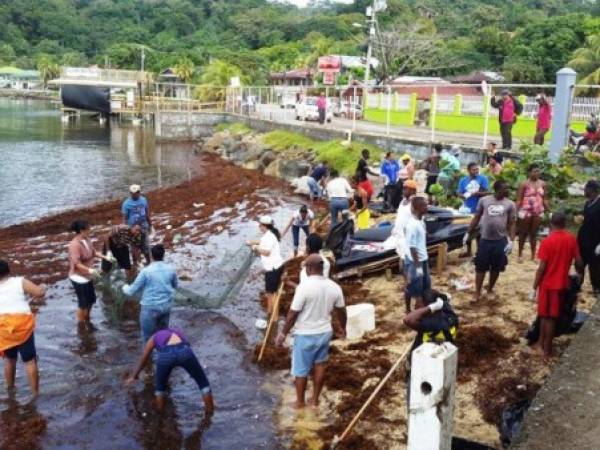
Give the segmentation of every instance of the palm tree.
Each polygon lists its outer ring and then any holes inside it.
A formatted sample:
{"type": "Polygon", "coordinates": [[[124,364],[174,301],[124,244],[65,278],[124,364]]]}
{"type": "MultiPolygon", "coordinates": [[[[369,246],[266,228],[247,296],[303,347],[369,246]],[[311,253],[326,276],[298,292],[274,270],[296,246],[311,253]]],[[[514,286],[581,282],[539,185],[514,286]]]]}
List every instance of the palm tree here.
{"type": "Polygon", "coordinates": [[[585,46],[578,49],[573,53],[573,58],[567,65],[575,70],[576,70],[581,78],[579,81],[582,84],[600,84],[600,34],[595,34],[587,38],[585,46]]]}
{"type": "Polygon", "coordinates": [[[38,58],[37,65],[37,69],[43,82],[44,89],[46,89],[48,81],[57,77],[60,75],[60,67],[49,55],[43,55],[38,58]]]}
{"type": "Polygon", "coordinates": [[[189,82],[192,77],[194,73],[195,69],[194,63],[187,57],[182,57],[177,63],[174,68],[174,71],[181,81],[185,83],[189,82]]]}

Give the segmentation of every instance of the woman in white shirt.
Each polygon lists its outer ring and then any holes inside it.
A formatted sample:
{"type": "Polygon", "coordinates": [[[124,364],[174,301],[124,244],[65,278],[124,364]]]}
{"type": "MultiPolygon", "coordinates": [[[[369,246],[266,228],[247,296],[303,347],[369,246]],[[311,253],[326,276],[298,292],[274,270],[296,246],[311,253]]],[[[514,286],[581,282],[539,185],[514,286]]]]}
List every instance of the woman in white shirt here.
{"type": "Polygon", "coordinates": [[[10,267],[6,261],[0,259],[0,352],[4,357],[4,373],[8,390],[14,387],[18,354],[20,355],[25,367],[34,397],[39,393],[39,379],[34,335],[35,321],[29,305],[28,296],[35,298],[42,298],[45,294],[45,287],[37,285],[23,277],[10,277],[10,267]]]}
{"type": "Polygon", "coordinates": [[[261,257],[261,261],[265,272],[265,288],[268,305],[268,312],[274,314],[275,321],[278,317],[278,311],[273,311],[275,296],[279,288],[281,280],[283,265],[283,259],[281,255],[279,240],[281,235],[278,230],[274,225],[273,219],[269,216],[261,216],[259,219],[259,226],[263,235],[259,241],[248,241],[247,245],[251,246],[252,250],[261,257]]]}
{"type": "Polygon", "coordinates": [[[353,189],[345,178],[341,177],[336,169],[331,169],[331,180],[326,184],[326,189],[330,202],[331,224],[331,229],[337,224],[338,214],[345,210],[349,210],[349,198],[353,193],[353,189]]]}

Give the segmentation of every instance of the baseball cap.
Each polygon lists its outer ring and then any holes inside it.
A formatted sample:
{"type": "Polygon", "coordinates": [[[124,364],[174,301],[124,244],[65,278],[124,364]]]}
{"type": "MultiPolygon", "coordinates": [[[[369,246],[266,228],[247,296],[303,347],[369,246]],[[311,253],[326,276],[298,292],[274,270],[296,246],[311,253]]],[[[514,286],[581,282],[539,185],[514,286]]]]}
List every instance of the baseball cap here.
{"type": "Polygon", "coordinates": [[[411,158],[411,156],[407,153],[406,153],[402,155],[401,160],[410,160],[411,158]]]}
{"type": "Polygon", "coordinates": [[[510,95],[510,91],[507,89],[502,89],[501,94],[502,96],[506,95],[510,95]]]}
{"type": "Polygon", "coordinates": [[[263,225],[270,225],[273,223],[273,219],[269,216],[268,215],[264,215],[259,217],[259,223],[263,225]]]}
{"type": "Polygon", "coordinates": [[[406,180],[405,182],[404,180],[403,187],[405,187],[415,189],[417,189],[417,185],[416,181],[412,180],[406,180]]]}
{"type": "Polygon", "coordinates": [[[132,184],[129,189],[131,193],[136,193],[141,192],[141,186],[136,184],[132,184]]]}

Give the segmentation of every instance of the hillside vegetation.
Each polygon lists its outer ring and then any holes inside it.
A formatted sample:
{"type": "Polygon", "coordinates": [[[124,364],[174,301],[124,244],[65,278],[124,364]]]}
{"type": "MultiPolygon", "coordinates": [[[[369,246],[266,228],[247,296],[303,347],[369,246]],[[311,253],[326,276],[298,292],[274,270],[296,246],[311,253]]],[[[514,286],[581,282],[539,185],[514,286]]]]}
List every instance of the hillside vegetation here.
{"type": "MultiPolygon", "coordinates": [[[[157,72],[172,66],[186,82],[225,84],[231,75],[240,75],[245,83],[266,83],[269,71],[303,67],[314,67],[319,55],[330,54],[365,55],[366,30],[353,26],[355,22],[365,24],[364,10],[370,1],[359,0],[350,5],[332,4],[317,0],[311,8],[299,9],[291,5],[263,0],[3,0],[0,5],[0,65],[14,65],[24,68],[55,69],[59,65],[109,64],[113,67],[135,69],[140,67],[142,46],[144,48],[146,69],[157,72]]],[[[380,29],[374,47],[374,54],[383,62],[374,74],[380,80],[407,73],[445,76],[466,73],[477,68],[501,71],[513,82],[552,82],[556,70],[571,60],[587,77],[598,70],[599,62],[593,49],[600,33],[600,2],[583,0],[389,0],[387,10],[379,14],[380,29]]],[[[361,76],[361,70],[357,68],[351,76],[361,76]]]]}

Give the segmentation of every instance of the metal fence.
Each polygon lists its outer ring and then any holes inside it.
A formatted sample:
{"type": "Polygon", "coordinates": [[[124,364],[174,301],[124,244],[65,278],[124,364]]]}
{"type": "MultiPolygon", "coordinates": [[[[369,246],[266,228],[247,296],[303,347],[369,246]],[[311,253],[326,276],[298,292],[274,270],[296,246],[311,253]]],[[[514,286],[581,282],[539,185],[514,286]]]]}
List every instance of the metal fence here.
{"type": "MultiPolygon", "coordinates": [[[[513,130],[515,141],[531,142],[535,134],[538,107],[536,95],[542,92],[553,105],[555,85],[490,85],[484,93],[480,85],[466,84],[417,84],[371,87],[367,90],[358,85],[326,87],[298,86],[259,86],[225,87],[156,83],[151,97],[145,100],[151,110],[182,111],[223,111],[233,115],[283,123],[290,123],[414,139],[425,142],[439,141],[483,148],[490,140],[499,141],[498,109],[490,106],[490,97],[507,87],[523,105],[523,110],[513,130]],[[322,92],[326,98],[326,113],[321,124],[316,100],[322,92]]],[[[576,86],[571,105],[571,126],[582,132],[591,114],[600,112],[600,86],[576,86]]]]}

